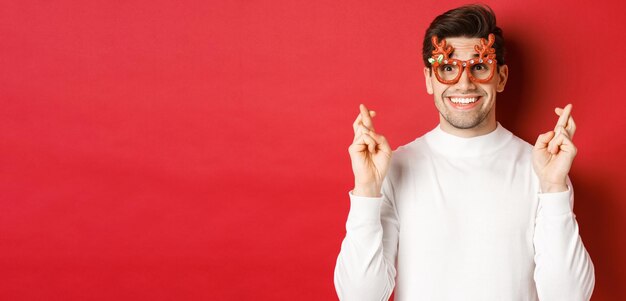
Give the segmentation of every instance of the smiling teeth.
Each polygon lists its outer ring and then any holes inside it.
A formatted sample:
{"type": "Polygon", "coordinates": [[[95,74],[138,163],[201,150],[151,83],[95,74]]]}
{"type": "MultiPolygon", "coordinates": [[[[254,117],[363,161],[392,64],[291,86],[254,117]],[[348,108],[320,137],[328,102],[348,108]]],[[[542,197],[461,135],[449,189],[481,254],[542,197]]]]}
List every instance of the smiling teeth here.
{"type": "Polygon", "coordinates": [[[476,102],[479,99],[476,97],[472,97],[474,98],[450,98],[450,100],[454,103],[467,104],[476,102]]]}

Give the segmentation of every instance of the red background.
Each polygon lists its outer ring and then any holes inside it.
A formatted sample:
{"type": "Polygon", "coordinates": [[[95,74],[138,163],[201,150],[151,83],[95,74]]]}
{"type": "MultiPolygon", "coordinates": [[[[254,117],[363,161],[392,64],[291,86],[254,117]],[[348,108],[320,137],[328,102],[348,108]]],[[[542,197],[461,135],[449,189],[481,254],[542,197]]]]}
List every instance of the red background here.
{"type": "MultiPolygon", "coordinates": [[[[430,95],[425,94],[420,49],[424,30],[435,16],[463,2],[417,1],[99,1],[0,1],[0,284],[1,300],[335,300],[332,278],[334,264],[343,237],[352,177],[347,148],[352,138],[351,124],[362,101],[377,111],[376,125],[396,149],[433,128],[439,120],[430,95]]],[[[571,174],[576,191],[576,212],[582,237],[595,265],[597,281],[593,300],[624,300],[624,296],[626,204],[624,91],[624,5],[617,1],[528,1],[517,3],[490,1],[508,41],[510,77],[506,91],[497,97],[499,122],[528,141],[555,125],[554,107],[572,101],[578,129],[575,142],[580,150],[571,174]]]]}

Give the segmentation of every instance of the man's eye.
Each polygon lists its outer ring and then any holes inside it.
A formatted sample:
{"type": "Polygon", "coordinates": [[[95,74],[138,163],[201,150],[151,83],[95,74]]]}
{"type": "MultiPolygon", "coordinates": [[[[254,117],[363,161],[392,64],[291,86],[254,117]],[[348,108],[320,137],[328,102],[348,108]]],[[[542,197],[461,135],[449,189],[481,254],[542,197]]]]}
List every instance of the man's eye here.
{"type": "Polygon", "coordinates": [[[452,66],[448,65],[444,65],[443,67],[443,71],[448,72],[454,71],[453,70],[452,66]]]}
{"type": "Polygon", "coordinates": [[[474,65],[473,68],[476,71],[486,71],[487,69],[487,67],[483,64],[476,64],[478,65],[474,65]]]}

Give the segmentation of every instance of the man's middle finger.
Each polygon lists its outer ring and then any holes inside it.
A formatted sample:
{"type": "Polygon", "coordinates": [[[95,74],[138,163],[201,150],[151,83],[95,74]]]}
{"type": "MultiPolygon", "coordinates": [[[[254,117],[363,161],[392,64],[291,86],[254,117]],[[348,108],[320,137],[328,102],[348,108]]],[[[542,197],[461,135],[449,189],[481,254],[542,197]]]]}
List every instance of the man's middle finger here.
{"type": "Polygon", "coordinates": [[[564,114],[565,112],[566,114],[565,110],[560,108],[556,108],[555,111],[558,116],[560,116],[559,121],[555,127],[555,131],[559,126],[563,126],[569,135],[569,138],[572,139],[576,130],[576,125],[574,121],[573,117],[571,114],[571,108],[570,111],[569,116],[567,120],[566,120],[564,124],[560,124],[564,114]]]}
{"type": "Polygon", "coordinates": [[[572,107],[571,103],[565,106],[565,107],[561,113],[559,118],[557,122],[557,124],[555,128],[559,126],[566,127],[568,119],[569,119],[571,113],[572,107]]]}
{"type": "Polygon", "coordinates": [[[374,130],[373,122],[370,115],[370,111],[364,106],[366,105],[361,104],[360,107],[360,111],[361,119],[363,123],[365,126],[366,127],[371,130],[374,130]]]}

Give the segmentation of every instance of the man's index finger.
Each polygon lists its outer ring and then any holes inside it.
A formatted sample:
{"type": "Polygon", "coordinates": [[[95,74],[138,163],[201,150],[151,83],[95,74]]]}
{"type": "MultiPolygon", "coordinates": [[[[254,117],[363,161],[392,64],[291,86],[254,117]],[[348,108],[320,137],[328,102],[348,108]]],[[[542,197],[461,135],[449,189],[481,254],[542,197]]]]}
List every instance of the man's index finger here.
{"type": "Polygon", "coordinates": [[[559,126],[566,127],[567,122],[570,116],[572,108],[572,106],[573,105],[570,104],[566,105],[561,114],[557,122],[557,127],[559,126]]]}

